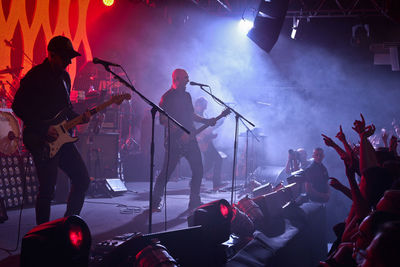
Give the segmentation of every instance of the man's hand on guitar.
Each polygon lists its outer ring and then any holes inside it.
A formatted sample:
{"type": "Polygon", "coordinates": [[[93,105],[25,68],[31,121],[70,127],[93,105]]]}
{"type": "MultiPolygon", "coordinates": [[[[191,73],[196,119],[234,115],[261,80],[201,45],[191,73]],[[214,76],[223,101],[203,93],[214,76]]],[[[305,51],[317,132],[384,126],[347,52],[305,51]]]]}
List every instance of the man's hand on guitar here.
{"type": "Polygon", "coordinates": [[[82,123],[88,123],[90,121],[91,115],[90,111],[88,110],[86,110],[85,113],[82,114],[82,123]]]}
{"type": "Polygon", "coordinates": [[[207,120],[206,124],[210,126],[215,126],[216,122],[217,122],[217,118],[211,118],[207,120]]]}
{"type": "Polygon", "coordinates": [[[56,140],[57,139],[59,135],[55,127],[54,126],[50,126],[48,129],[46,137],[46,139],[48,142],[52,142],[56,140]]]}

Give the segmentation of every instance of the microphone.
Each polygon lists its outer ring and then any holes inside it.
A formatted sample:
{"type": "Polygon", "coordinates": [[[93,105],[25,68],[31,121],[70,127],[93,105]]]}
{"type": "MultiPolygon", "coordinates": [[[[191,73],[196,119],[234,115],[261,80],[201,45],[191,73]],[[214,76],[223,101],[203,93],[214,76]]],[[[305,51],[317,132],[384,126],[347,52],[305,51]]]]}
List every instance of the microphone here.
{"type": "Polygon", "coordinates": [[[102,60],[98,58],[93,58],[93,61],[91,61],[95,64],[100,64],[104,66],[104,67],[113,66],[120,67],[120,65],[115,63],[110,62],[103,60],[102,60]]]}
{"type": "Polygon", "coordinates": [[[190,84],[190,85],[194,86],[207,87],[211,87],[208,85],[199,83],[191,81],[190,84]]]}

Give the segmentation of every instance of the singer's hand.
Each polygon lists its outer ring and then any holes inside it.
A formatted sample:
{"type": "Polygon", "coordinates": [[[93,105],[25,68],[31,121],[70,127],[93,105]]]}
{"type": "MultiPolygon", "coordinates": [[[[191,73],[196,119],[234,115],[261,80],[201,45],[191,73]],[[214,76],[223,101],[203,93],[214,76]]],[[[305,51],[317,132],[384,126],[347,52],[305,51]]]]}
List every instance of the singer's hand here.
{"type": "Polygon", "coordinates": [[[210,118],[212,119],[208,119],[207,124],[210,126],[215,126],[215,125],[217,121],[217,119],[215,118],[210,118]]]}

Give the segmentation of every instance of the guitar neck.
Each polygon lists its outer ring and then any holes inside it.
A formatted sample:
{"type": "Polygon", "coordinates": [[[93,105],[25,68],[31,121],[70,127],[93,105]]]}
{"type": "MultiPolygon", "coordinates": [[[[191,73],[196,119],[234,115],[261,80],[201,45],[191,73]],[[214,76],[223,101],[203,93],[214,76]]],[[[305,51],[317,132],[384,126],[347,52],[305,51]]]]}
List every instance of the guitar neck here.
{"type": "MultiPolygon", "coordinates": [[[[206,124],[203,125],[194,131],[194,135],[197,135],[203,131],[210,126],[206,124]]],[[[220,114],[220,115],[216,117],[216,121],[220,120],[221,118],[225,116],[224,114],[220,114]]]]}
{"type": "MultiPolygon", "coordinates": [[[[83,123],[85,121],[83,120],[84,114],[81,114],[73,119],[69,120],[64,127],[67,131],[68,130],[74,127],[79,124],[83,123]]],[[[91,115],[93,115],[103,110],[114,103],[113,99],[111,99],[90,110],[89,111],[91,115]]]]}

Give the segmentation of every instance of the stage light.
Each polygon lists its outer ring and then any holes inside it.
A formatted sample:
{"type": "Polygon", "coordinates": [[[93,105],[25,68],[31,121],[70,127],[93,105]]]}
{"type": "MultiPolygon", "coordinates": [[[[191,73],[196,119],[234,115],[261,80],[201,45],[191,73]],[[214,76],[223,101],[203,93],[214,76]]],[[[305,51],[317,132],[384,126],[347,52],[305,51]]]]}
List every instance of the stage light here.
{"type": "Polygon", "coordinates": [[[231,232],[231,222],[233,215],[232,208],[227,200],[223,199],[215,201],[203,205],[197,208],[192,215],[188,217],[188,224],[190,227],[193,226],[201,225],[204,231],[205,235],[204,237],[205,241],[213,245],[220,244],[228,240],[231,232]]]}
{"type": "Polygon", "coordinates": [[[90,245],[91,245],[91,235],[87,224],[77,215],[72,216],[59,219],[36,226],[25,235],[22,241],[21,255],[20,259],[21,267],[40,266],[88,266],[90,245]]]}
{"type": "Polygon", "coordinates": [[[69,236],[71,244],[77,249],[79,249],[83,242],[83,231],[81,227],[77,225],[72,225],[69,231],[69,236]]]}
{"type": "Polygon", "coordinates": [[[250,237],[251,238],[254,231],[255,230],[253,221],[243,212],[240,210],[235,206],[232,207],[233,215],[231,223],[231,232],[238,236],[242,238],[246,238],[250,237]]]}
{"type": "Polygon", "coordinates": [[[169,253],[166,247],[162,245],[158,242],[153,241],[152,244],[147,246],[138,253],[137,253],[136,257],[135,266],[144,266],[142,267],[149,266],[157,266],[176,267],[178,266],[176,261],[169,253]]]}
{"type": "Polygon", "coordinates": [[[256,228],[261,225],[265,224],[267,220],[267,218],[265,218],[263,213],[259,206],[250,198],[247,196],[243,198],[237,203],[237,208],[244,212],[253,222],[256,228]]]}
{"type": "Polygon", "coordinates": [[[114,4],[114,0],[103,0],[103,4],[106,6],[108,6],[108,7],[113,5],[114,4]]]}
{"type": "Polygon", "coordinates": [[[291,39],[295,40],[296,39],[296,35],[298,28],[298,24],[299,26],[300,19],[293,17],[293,23],[291,35],[291,39]]]}
{"type": "Polygon", "coordinates": [[[252,27],[253,29],[253,22],[250,21],[245,19],[241,19],[238,24],[238,29],[240,34],[244,35],[248,35],[247,34],[251,29],[252,27]]]}

